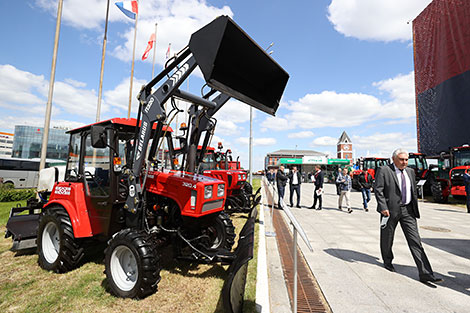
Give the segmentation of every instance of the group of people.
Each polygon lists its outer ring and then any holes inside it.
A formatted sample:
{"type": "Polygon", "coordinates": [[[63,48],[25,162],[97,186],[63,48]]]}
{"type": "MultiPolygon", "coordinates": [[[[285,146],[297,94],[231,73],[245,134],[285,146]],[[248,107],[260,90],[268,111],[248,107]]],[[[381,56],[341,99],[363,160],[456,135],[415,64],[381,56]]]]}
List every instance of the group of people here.
{"type": "MultiPolygon", "coordinates": [[[[417,267],[420,281],[424,283],[439,283],[444,280],[435,276],[429,261],[422,245],[418,230],[417,220],[420,216],[418,208],[417,186],[414,169],[408,168],[408,152],[403,149],[398,149],[393,152],[391,164],[379,168],[376,173],[374,185],[371,175],[365,169],[358,178],[363,200],[364,211],[368,211],[368,203],[371,198],[371,188],[373,187],[377,203],[377,210],[381,215],[380,234],[380,249],[385,269],[395,273],[392,248],[396,226],[400,223],[410,250],[417,267]]],[[[300,190],[301,178],[295,166],[287,177],[284,173],[284,166],[280,166],[279,170],[275,173],[271,172],[272,176],[267,176],[272,184],[276,180],[280,204],[284,196],[285,187],[289,178],[290,184],[290,203],[293,207],[293,193],[297,193],[297,207],[300,207],[300,190]]],[[[344,198],[348,212],[352,212],[350,201],[350,193],[352,186],[352,179],[348,169],[338,169],[336,180],[337,193],[339,197],[338,202],[338,207],[341,211],[344,198]]],[[[319,204],[317,210],[322,210],[322,199],[324,175],[318,164],[315,168],[314,181],[315,188],[314,193],[314,203],[310,208],[314,209],[319,204]]],[[[466,178],[470,187],[470,174],[466,178]]]]}
{"type": "MultiPolygon", "coordinates": [[[[293,199],[295,194],[297,198],[296,207],[300,209],[300,199],[302,176],[295,165],[286,176],[285,172],[285,168],[282,164],[276,172],[272,168],[267,174],[268,182],[272,183],[276,182],[278,193],[278,203],[281,203],[281,199],[284,199],[286,185],[289,181],[290,193],[290,206],[294,208],[293,199]]],[[[351,174],[347,168],[342,169],[338,167],[338,172],[335,180],[338,198],[338,209],[342,211],[343,205],[343,200],[345,200],[346,208],[348,213],[353,213],[350,202],[350,194],[352,187],[352,181],[351,174]]],[[[320,165],[316,165],[315,170],[311,178],[313,180],[314,186],[313,205],[308,209],[322,210],[322,201],[324,178],[325,177],[320,165]]],[[[359,183],[363,197],[363,202],[364,210],[368,212],[368,203],[371,199],[372,177],[365,169],[359,176],[359,183]]]]}

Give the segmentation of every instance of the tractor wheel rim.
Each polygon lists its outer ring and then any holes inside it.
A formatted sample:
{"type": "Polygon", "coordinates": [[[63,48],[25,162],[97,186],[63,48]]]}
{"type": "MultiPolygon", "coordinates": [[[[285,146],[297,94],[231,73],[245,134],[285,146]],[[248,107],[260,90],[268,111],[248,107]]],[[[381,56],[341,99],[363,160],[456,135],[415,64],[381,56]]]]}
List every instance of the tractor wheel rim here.
{"type": "Polygon", "coordinates": [[[135,287],[138,277],[138,268],[136,259],[134,253],[126,246],[121,245],[115,248],[111,256],[110,268],[112,277],[117,287],[123,291],[129,291],[135,287]]]}
{"type": "Polygon", "coordinates": [[[220,231],[217,227],[211,226],[208,229],[209,236],[211,241],[211,249],[217,249],[220,245],[222,241],[222,236],[221,229],[220,231]]]}
{"type": "Polygon", "coordinates": [[[58,228],[54,222],[49,222],[44,229],[42,236],[42,250],[44,257],[48,263],[54,263],[57,259],[59,254],[60,244],[60,236],[58,228]]]}

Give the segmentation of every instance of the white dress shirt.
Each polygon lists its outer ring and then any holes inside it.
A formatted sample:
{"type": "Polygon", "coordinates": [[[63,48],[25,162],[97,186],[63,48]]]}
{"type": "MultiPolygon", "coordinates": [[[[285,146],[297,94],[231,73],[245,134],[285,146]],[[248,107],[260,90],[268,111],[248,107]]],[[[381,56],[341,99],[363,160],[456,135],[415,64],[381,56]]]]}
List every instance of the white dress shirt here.
{"type": "MultiPolygon", "coordinates": [[[[407,205],[410,203],[411,199],[411,181],[406,171],[406,169],[404,169],[403,172],[405,178],[406,184],[406,201],[405,205],[407,205]]],[[[402,181],[401,174],[402,172],[394,164],[395,172],[398,180],[398,184],[401,192],[403,193],[402,189],[401,191],[402,185],[401,179],[402,181]]]]}

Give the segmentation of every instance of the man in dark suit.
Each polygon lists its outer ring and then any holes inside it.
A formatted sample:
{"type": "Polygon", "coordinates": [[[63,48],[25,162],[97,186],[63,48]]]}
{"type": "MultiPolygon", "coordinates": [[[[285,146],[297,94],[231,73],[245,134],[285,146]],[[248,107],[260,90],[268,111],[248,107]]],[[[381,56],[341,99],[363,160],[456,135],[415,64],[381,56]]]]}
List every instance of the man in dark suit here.
{"type": "Polygon", "coordinates": [[[282,208],[281,204],[281,200],[283,199],[285,191],[285,187],[287,183],[287,179],[288,179],[284,173],[284,166],[281,165],[277,171],[276,176],[276,180],[278,192],[278,208],[282,208]]]}
{"type": "Polygon", "coordinates": [[[290,187],[290,206],[293,207],[293,199],[294,191],[296,192],[297,196],[297,208],[300,208],[300,191],[301,181],[302,177],[296,166],[294,166],[288,175],[290,187]]]}
{"type": "Polygon", "coordinates": [[[418,269],[420,281],[425,283],[430,282],[439,283],[443,280],[435,277],[428,259],[423,248],[418,231],[417,220],[420,216],[418,208],[416,179],[414,169],[407,168],[408,162],[408,152],[403,149],[398,149],[393,152],[393,164],[380,167],[376,173],[374,189],[377,202],[377,210],[381,215],[381,219],[387,218],[389,220],[381,225],[380,243],[382,258],[384,262],[384,267],[388,270],[394,272],[395,270],[392,264],[393,256],[392,248],[395,229],[399,221],[409,247],[418,269]]]}
{"type": "Polygon", "coordinates": [[[319,206],[317,210],[321,210],[322,208],[322,197],[324,178],[324,174],[321,170],[321,166],[319,165],[315,165],[315,170],[314,179],[315,179],[314,183],[315,187],[314,194],[314,202],[310,209],[315,209],[318,199],[319,205],[319,206]]]}

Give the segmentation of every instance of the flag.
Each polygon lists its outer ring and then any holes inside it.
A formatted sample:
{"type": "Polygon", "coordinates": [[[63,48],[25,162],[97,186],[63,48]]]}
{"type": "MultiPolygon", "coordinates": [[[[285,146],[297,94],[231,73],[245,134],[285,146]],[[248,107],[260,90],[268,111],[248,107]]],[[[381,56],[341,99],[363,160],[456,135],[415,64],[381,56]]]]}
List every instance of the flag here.
{"type": "Polygon", "coordinates": [[[155,41],[156,41],[155,34],[154,32],[150,37],[148,44],[146,48],[142,57],[142,60],[145,60],[148,56],[149,53],[152,48],[155,41]]]}
{"type": "Polygon", "coordinates": [[[118,8],[127,16],[132,19],[136,19],[136,15],[138,14],[138,1],[125,1],[121,2],[117,2],[115,3],[118,8]]]}
{"type": "Polygon", "coordinates": [[[170,56],[170,50],[171,44],[170,42],[166,53],[166,58],[167,60],[170,56]]]}

